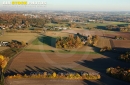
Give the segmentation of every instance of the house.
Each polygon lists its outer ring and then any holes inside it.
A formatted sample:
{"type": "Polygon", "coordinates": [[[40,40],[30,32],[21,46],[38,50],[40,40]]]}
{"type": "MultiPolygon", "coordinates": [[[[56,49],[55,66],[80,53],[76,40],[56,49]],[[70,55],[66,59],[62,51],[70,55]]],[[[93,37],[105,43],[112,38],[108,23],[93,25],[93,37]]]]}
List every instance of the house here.
{"type": "Polygon", "coordinates": [[[88,22],[95,22],[97,20],[89,19],[88,22]]]}
{"type": "Polygon", "coordinates": [[[68,29],[64,27],[63,30],[67,30],[68,29]]]}

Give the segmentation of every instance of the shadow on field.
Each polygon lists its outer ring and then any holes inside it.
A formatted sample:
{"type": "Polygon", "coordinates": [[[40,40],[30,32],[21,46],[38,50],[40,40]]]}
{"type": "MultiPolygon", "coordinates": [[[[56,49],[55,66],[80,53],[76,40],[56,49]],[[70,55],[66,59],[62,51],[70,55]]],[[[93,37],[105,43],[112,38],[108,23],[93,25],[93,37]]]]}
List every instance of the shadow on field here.
{"type": "MultiPolygon", "coordinates": [[[[119,66],[123,68],[129,68],[130,66],[130,64],[125,62],[123,62],[119,60],[118,59],[118,58],[120,54],[120,53],[119,49],[123,51],[125,48],[116,48],[116,50],[114,50],[106,52],[101,53],[100,50],[101,49],[97,47],[93,47],[93,50],[96,52],[101,54],[102,55],[107,56],[104,58],[105,57],[100,58],[92,59],[92,61],[88,60],[76,61],[76,63],[83,66],[87,68],[91,68],[96,71],[100,73],[101,75],[101,80],[100,78],[99,83],[103,83],[102,84],[98,84],[99,85],[116,85],[120,83],[120,85],[129,85],[129,84],[123,81],[121,81],[117,79],[115,79],[111,77],[107,76],[106,71],[107,68],[111,67],[115,67],[119,66]]],[[[92,85],[94,84],[91,84],[92,83],[94,82],[90,82],[91,83],[89,84],[92,85]]],[[[96,85],[95,83],[94,85],[95,85],[96,85]]]]}
{"type": "MultiPolygon", "coordinates": [[[[21,73],[16,70],[13,71],[9,70],[8,71],[6,74],[6,76],[11,75],[9,76],[14,75],[21,74],[22,75],[26,74],[27,75],[31,75],[36,74],[34,75],[43,74],[45,72],[47,72],[48,75],[53,74],[51,73],[55,72],[60,75],[61,75],[62,72],[64,74],[62,75],[69,73],[79,73],[80,75],[80,72],[73,70],[69,68],[60,68],[62,69],[58,68],[54,67],[55,68],[50,68],[46,69],[44,68],[42,69],[36,66],[32,67],[28,66],[25,66],[28,68],[24,70],[26,71],[21,72],[21,73]]],[[[92,80],[87,80],[85,79],[80,81],[84,81],[80,83],[83,83],[80,85],[99,85],[95,82],[90,81],[92,80]]],[[[65,84],[66,81],[67,82],[68,82],[65,78],[65,81],[64,84],[66,85],[68,84],[65,84]]],[[[70,83],[70,81],[72,82],[74,82],[74,80],[71,81],[70,79],[69,81],[70,83]]],[[[58,83],[61,84],[61,82],[58,83]]],[[[53,82],[55,83],[54,80],[53,82]]],[[[76,79],[75,81],[77,81],[76,79]]],[[[49,82],[51,82],[50,80],[49,82]]],[[[57,81],[56,82],[57,84],[57,81]]]]}
{"type": "Polygon", "coordinates": [[[85,85],[101,85],[103,84],[99,84],[98,82],[93,82],[90,80],[84,80],[86,79],[83,80],[85,85]]]}
{"type": "Polygon", "coordinates": [[[96,27],[97,29],[106,30],[106,27],[104,26],[98,26],[96,27]]]}
{"type": "Polygon", "coordinates": [[[118,58],[122,53],[123,55],[126,51],[130,51],[130,49],[129,48],[125,48],[115,47],[111,42],[112,50],[110,51],[100,52],[100,49],[102,48],[97,47],[93,47],[94,52],[98,53],[107,57],[108,58],[113,59],[115,61],[119,61],[118,58]]]}
{"type": "Polygon", "coordinates": [[[40,42],[44,43],[50,46],[55,47],[56,39],[56,38],[48,36],[43,36],[38,38],[40,42]]]}
{"type": "MultiPolygon", "coordinates": [[[[120,82],[120,85],[130,85],[128,84],[127,83],[122,81],[121,83],[119,80],[118,80],[110,77],[106,75],[106,68],[113,66],[114,67],[118,66],[122,67],[126,67],[130,66],[126,63],[123,63],[112,61],[111,58],[97,58],[99,59],[94,59],[91,61],[86,60],[80,61],[75,62],[87,68],[90,68],[100,73],[101,75],[101,79],[99,80],[94,81],[94,82],[90,80],[83,80],[84,85],[119,85],[120,82]]],[[[12,75],[20,74],[22,75],[26,74],[27,75],[37,74],[35,75],[42,74],[45,72],[47,72],[49,74],[55,72],[58,74],[64,73],[62,74],[71,73],[77,73],[82,74],[80,73],[85,71],[80,71],[74,70],[70,68],[59,68],[55,67],[51,68],[43,68],[45,67],[40,68],[36,66],[32,67],[31,67],[27,65],[26,66],[26,67],[24,71],[22,72],[20,72],[14,69],[15,70],[7,70],[5,74],[5,76],[12,75]]]]}
{"type": "Polygon", "coordinates": [[[101,74],[101,79],[100,79],[95,83],[97,84],[93,84],[93,82],[85,80],[84,82],[89,83],[91,83],[87,85],[130,85],[128,83],[117,79],[115,79],[111,77],[106,74],[106,69],[110,67],[115,67],[119,66],[125,68],[126,66],[126,68],[130,67],[130,65],[128,63],[120,62],[121,61],[118,62],[114,61],[110,58],[97,58],[99,59],[94,59],[91,61],[86,60],[75,62],[87,68],[91,68],[97,72],[99,72],[100,76],[101,74]]]}
{"type": "Polygon", "coordinates": [[[110,37],[112,36],[108,36],[102,35],[104,36],[100,36],[104,38],[115,39],[115,36],[110,37]]]}
{"type": "MultiPolygon", "coordinates": [[[[53,74],[51,73],[56,72],[57,74],[61,74],[61,73],[65,74],[70,73],[77,73],[81,74],[81,72],[74,70],[70,68],[59,68],[55,67],[51,68],[40,68],[36,66],[32,67],[26,65],[26,69],[22,72],[16,71],[18,70],[15,70],[11,71],[13,70],[9,70],[5,73],[5,77],[9,76],[8,75],[12,76],[10,75],[16,75],[18,74],[25,75],[23,74],[30,75],[36,74],[34,75],[43,74],[45,72],[47,72],[47,74],[51,74],[49,73],[53,74]]],[[[89,80],[83,79],[85,80],[80,80],[83,81],[82,84],[83,85],[99,85],[95,83],[97,82],[92,82],[89,80]]]]}
{"type": "Polygon", "coordinates": [[[121,27],[125,27],[130,24],[117,24],[117,26],[121,27]]]}
{"type": "Polygon", "coordinates": [[[41,73],[45,72],[54,73],[52,72],[61,73],[61,72],[66,73],[73,72],[78,73],[82,73],[80,72],[79,72],[70,68],[59,68],[55,67],[51,68],[40,68],[36,66],[32,67],[31,67],[27,65],[26,66],[26,67],[24,71],[22,72],[17,71],[16,69],[12,70],[7,70],[5,74],[5,76],[12,75],[21,74],[22,75],[26,74],[29,75],[33,73],[41,73]]]}
{"type": "Polygon", "coordinates": [[[119,29],[110,29],[112,30],[106,29],[106,26],[97,26],[96,28],[98,29],[111,31],[119,31],[119,29]]]}

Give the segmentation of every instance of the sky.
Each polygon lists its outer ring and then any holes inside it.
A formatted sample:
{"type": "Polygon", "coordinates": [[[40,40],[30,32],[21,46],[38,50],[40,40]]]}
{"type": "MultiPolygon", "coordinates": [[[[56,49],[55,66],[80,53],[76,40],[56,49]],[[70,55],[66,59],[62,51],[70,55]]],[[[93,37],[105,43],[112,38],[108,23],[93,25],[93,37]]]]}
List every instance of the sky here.
{"type": "Polygon", "coordinates": [[[46,2],[46,5],[42,6],[44,5],[31,5],[23,6],[17,5],[19,6],[15,5],[4,5],[3,2],[12,2],[12,0],[0,0],[0,10],[58,10],[73,11],[130,11],[130,4],[129,6],[130,0],[13,0],[16,1],[20,1],[35,2],[46,2]]]}

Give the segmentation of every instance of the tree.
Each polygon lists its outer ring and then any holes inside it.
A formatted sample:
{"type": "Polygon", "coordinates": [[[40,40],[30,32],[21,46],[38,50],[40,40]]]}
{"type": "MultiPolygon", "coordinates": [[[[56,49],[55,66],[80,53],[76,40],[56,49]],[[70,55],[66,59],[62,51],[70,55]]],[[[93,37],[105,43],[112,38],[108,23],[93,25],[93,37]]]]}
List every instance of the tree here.
{"type": "Polygon", "coordinates": [[[25,24],[27,28],[28,28],[30,24],[29,23],[28,21],[25,21],[25,24]]]}
{"type": "Polygon", "coordinates": [[[57,75],[54,71],[52,75],[54,77],[54,79],[57,75]]]}
{"type": "Polygon", "coordinates": [[[76,41],[78,44],[81,43],[81,38],[80,40],[79,36],[76,36],[76,41]]]}
{"type": "Polygon", "coordinates": [[[75,23],[71,23],[68,25],[72,28],[75,28],[76,26],[76,24],[75,23]]]}
{"type": "Polygon", "coordinates": [[[56,47],[59,48],[75,48],[83,46],[82,45],[82,44],[81,40],[79,36],[73,37],[75,36],[71,34],[67,37],[61,38],[63,37],[61,37],[57,39],[56,43],[56,47]]]}
{"type": "Polygon", "coordinates": [[[0,56],[0,67],[1,65],[0,70],[1,77],[1,81],[3,84],[4,74],[3,75],[4,72],[4,68],[6,67],[7,63],[9,60],[10,59],[5,57],[1,55],[0,56]]]}
{"type": "Polygon", "coordinates": [[[91,39],[87,39],[87,45],[91,45],[92,44],[92,40],[91,39]]]}

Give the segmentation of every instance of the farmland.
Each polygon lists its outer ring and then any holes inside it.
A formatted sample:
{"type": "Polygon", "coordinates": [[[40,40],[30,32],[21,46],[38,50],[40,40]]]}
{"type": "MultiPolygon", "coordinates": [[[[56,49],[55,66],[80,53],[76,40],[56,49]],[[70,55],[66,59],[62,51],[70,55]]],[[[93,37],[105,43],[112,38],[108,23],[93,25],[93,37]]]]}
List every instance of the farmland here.
{"type": "MultiPolygon", "coordinates": [[[[116,80],[106,76],[105,73],[106,68],[112,65],[116,66],[119,65],[123,65],[127,66],[128,65],[124,63],[124,64],[118,61],[112,60],[114,59],[105,56],[103,55],[98,54],[94,55],[84,54],[69,54],[55,53],[37,52],[23,52],[20,54],[14,59],[9,68],[9,70],[7,70],[7,74],[9,75],[13,74],[22,73],[30,74],[32,72],[45,72],[43,71],[52,72],[77,72],[84,71],[96,73],[94,72],[100,72],[103,79],[95,81],[94,83],[100,82],[100,84],[106,83],[113,85],[120,83],[124,84],[123,82],[116,80]],[[112,82],[113,83],[105,81],[107,80],[111,80],[112,82]],[[116,65],[115,63],[116,62],[116,65]]],[[[19,80],[10,79],[13,81],[7,80],[7,83],[12,82],[12,84],[16,81],[22,82],[17,84],[19,85],[23,82],[21,81],[25,82],[24,81],[23,79],[19,80]]],[[[85,83],[81,80],[79,81],[81,85],[85,83]]],[[[49,82],[45,79],[42,80],[47,82],[44,83],[49,84],[49,82]]],[[[112,58],[112,55],[116,55],[115,54],[109,54],[109,56],[111,55],[112,58]]],[[[39,81],[39,84],[43,82],[41,81],[39,81]]],[[[30,81],[34,81],[33,79],[29,80],[30,81]]],[[[60,83],[60,81],[57,81],[57,83],[60,83]]],[[[126,82],[125,85],[128,85],[126,82]]],[[[88,80],[86,83],[89,82],[88,80]]],[[[73,80],[70,81],[73,82],[73,80]]],[[[68,83],[64,84],[67,85],[67,84],[68,83]]],[[[30,84],[32,84],[31,82],[30,84]]]]}
{"type": "Polygon", "coordinates": [[[126,49],[130,48],[130,40],[111,40],[111,44],[113,48],[126,48],[126,49]]]}
{"type": "MultiPolygon", "coordinates": [[[[29,42],[37,37],[37,34],[27,33],[19,33],[21,34],[17,33],[5,33],[4,35],[0,36],[0,41],[6,41],[11,42],[12,40],[16,40],[25,42],[29,42]]],[[[8,49],[10,47],[0,47],[0,51],[2,51],[8,49]]]]}
{"type": "MultiPolygon", "coordinates": [[[[124,35],[124,37],[128,37],[125,34],[117,32],[102,31],[98,30],[99,31],[79,29],[75,28],[77,29],[69,30],[64,30],[60,32],[50,31],[47,32],[46,35],[40,35],[36,33],[6,33],[4,36],[7,38],[0,37],[2,41],[9,41],[13,39],[21,41],[30,42],[28,46],[18,55],[17,55],[13,58],[12,63],[10,63],[6,72],[6,75],[23,74],[29,74],[32,72],[46,72],[44,71],[51,72],[57,72],[55,73],[62,72],[80,72],[84,71],[96,73],[97,72],[99,72],[101,76],[101,79],[99,80],[78,80],[76,84],[79,85],[85,85],[91,82],[98,85],[102,84],[106,83],[110,85],[114,85],[119,83],[127,85],[129,85],[128,83],[113,79],[114,78],[109,77],[105,74],[106,68],[113,66],[119,66],[117,65],[129,67],[128,66],[126,63],[121,62],[116,59],[119,54],[115,53],[108,53],[110,52],[103,53],[99,53],[99,49],[105,46],[113,47],[113,46],[111,42],[112,39],[113,43],[117,43],[119,44],[115,44],[119,46],[121,45],[118,42],[118,40],[114,40],[111,38],[111,34],[114,37],[117,33],[124,35]],[[68,52],[63,49],[59,49],[54,47],[53,44],[55,43],[54,39],[62,35],[62,37],[67,36],[70,34],[75,34],[78,33],[85,35],[85,36],[90,35],[96,35],[100,36],[97,46],[93,47],[89,46],[85,46],[81,48],[77,49],[72,49],[70,50],[72,51],[68,52]],[[106,80],[109,80],[113,82],[109,82],[106,80]],[[116,61],[116,65],[115,63],[116,61]]],[[[10,85],[12,85],[16,82],[20,82],[16,84],[19,85],[20,85],[24,83],[26,85],[30,84],[32,85],[37,83],[39,84],[43,83],[52,85],[54,83],[49,83],[50,80],[48,79],[38,79],[38,82],[35,81],[37,80],[31,79],[26,79],[26,81],[30,81],[30,83],[25,82],[25,79],[5,79],[5,85],[9,85],[9,83],[13,83],[10,85]]],[[[59,84],[61,81],[70,81],[72,85],[75,83],[75,80],[61,80],[57,81],[57,79],[53,82],[57,83],[55,85],[59,84]]],[[[128,42],[129,44],[129,40],[127,40],[128,42]]],[[[65,85],[67,85],[67,82],[66,83],[65,85]]]]}
{"type": "MultiPolygon", "coordinates": [[[[29,85],[34,85],[38,84],[39,85],[43,83],[47,85],[56,85],[60,83],[61,83],[61,81],[65,82],[65,85],[68,85],[68,83],[74,85],[85,85],[89,84],[106,85],[104,84],[113,85],[119,84],[126,85],[130,85],[126,82],[125,82],[118,80],[112,78],[106,75],[106,68],[113,66],[129,67],[130,66],[126,63],[122,62],[118,60],[117,59],[120,54],[119,53],[109,52],[100,53],[99,50],[105,46],[112,48],[120,47],[124,48],[128,48],[130,42],[129,39],[129,33],[121,32],[117,32],[104,30],[98,29],[90,30],[74,28],[72,29],[65,30],[59,31],[47,31],[47,32],[43,34],[42,32],[38,33],[29,33],[31,32],[25,33],[16,33],[6,32],[4,35],[0,36],[0,40],[3,41],[9,41],[14,40],[23,41],[29,43],[29,45],[24,48],[19,54],[15,55],[17,53],[14,53],[9,56],[14,56],[10,61],[9,65],[7,67],[6,71],[5,76],[19,74],[23,75],[25,74],[30,75],[30,73],[35,72],[33,73],[46,72],[51,72],[49,73],[56,72],[56,73],[63,72],[76,72],[80,73],[83,71],[93,73],[98,73],[101,75],[101,79],[97,80],[70,80],[62,79],[60,80],[56,79],[52,80],[55,82],[51,82],[50,83],[51,79],[32,79],[30,78],[25,81],[24,77],[23,79],[10,79],[6,78],[5,81],[5,85],[13,85],[17,83],[15,82],[20,82],[16,84],[18,85],[22,85],[20,84],[29,85]],[[63,49],[57,48],[55,47],[56,39],[59,37],[67,37],[71,34],[76,34],[79,33],[82,35],[86,36],[91,35],[95,35],[99,36],[98,42],[96,46],[91,46],[87,45],[80,48],[74,49],[76,48],[68,49],[63,49]],[[128,40],[115,40],[114,37],[116,36],[121,36],[127,39],[128,40]]],[[[9,47],[0,47],[0,50],[3,51],[7,49],[9,49],[9,47]]],[[[94,23],[91,25],[95,26],[102,25],[94,23]]],[[[113,22],[113,24],[120,24],[122,23],[113,22]]],[[[101,24],[104,25],[106,24],[101,24]]],[[[8,51],[7,54],[9,53],[8,51]]]]}
{"type": "MultiPolygon", "coordinates": [[[[14,11],[20,8],[8,11],[2,11],[7,9],[2,9],[0,13],[0,85],[130,85],[130,52],[130,12],[124,11],[128,9],[118,7],[119,4],[110,3],[106,4],[103,1],[103,5],[98,6],[98,2],[95,6],[90,6],[86,2],[78,6],[79,2],[73,6],[73,0],[71,5],[69,2],[68,7],[66,1],[64,4],[59,2],[55,4],[48,1],[46,7],[42,8],[38,10],[33,9],[33,11],[29,11],[28,8],[33,7],[39,3],[35,3],[32,7],[30,2],[30,7],[26,7],[26,11],[14,11]],[[57,10],[52,10],[51,8],[55,9],[55,5],[56,6],[62,7],[57,10]],[[106,11],[97,11],[100,7],[106,11]],[[117,12],[111,10],[118,10],[118,9],[123,11],[117,12]],[[82,11],[76,11],[82,9],[79,7],[83,7],[82,11]],[[111,9],[113,5],[116,8],[111,9]],[[97,12],[92,11],[92,8],[97,12]],[[93,7],[99,6],[97,8],[93,8],[93,7]],[[85,9],[90,11],[83,11],[85,9]],[[85,8],[85,6],[89,6],[89,7],[85,8]],[[108,5],[110,7],[104,7],[108,5]],[[50,9],[49,11],[45,9],[50,9]],[[107,12],[109,8],[109,12],[107,12]],[[61,10],[64,9],[64,11],[61,10]]],[[[21,4],[20,9],[24,10],[21,4]]],[[[39,5],[35,8],[43,7],[39,5]]],[[[40,2],[39,4],[44,4],[40,2]]],[[[44,5],[47,3],[45,1],[44,5]]],[[[124,8],[127,4],[123,6],[124,8]]],[[[125,4],[124,1],[122,4],[125,4]]]]}
{"type": "Polygon", "coordinates": [[[37,34],[29,33],[5,33],[4,35],[0,36],[0,40],[7,41],[15,40],[28,42],[32,39],[35,39],[37,36],[37,34]]]}
{"type": "Polygon", "coordinates": [[[102,29],[102,26],[104,29],[105,26],[110,25],[118,25],[123,24],[127,24],[129,23],[118,22],[106,21],[103,23],[88,23],[86,26],[90,28],[92,28],[96,27],[100,29],[102,29]]]}

